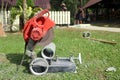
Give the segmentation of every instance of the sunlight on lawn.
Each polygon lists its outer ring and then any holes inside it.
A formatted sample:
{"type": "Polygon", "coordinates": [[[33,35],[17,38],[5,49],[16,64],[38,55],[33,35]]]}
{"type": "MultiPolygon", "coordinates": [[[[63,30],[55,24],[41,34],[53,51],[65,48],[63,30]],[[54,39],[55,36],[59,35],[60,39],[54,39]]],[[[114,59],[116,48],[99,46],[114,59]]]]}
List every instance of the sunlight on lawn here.
{"type": "MultiPolygon", "coordinates": [[[[120,48],[120,33],[107,32],[103,31],[88,31],[91,32],[91,37],[98,39],[103,39],[111,41],[113,40],[118,43],[116,45],[112,45],[103,43],[96,41],[86,39],[82,37],[82,33],[87,30],[69,28],[56,28],[55,31],[55,36],[53,41],[56,45],[56,55],[64,57],[66,57],[71,55],[78,56],[79,53],[83,54],[82,55],[82,64],[79,64],[79,61],[75,61],[77,65],[78,69],[77,68],[77,73],[49,73],[42,76],[35,76],[31,74],[28,68],[29,63],[24,62],[24,63],[20,68],[16,75],[17,65],[21,63],[20,62],[22,58],[24,50],[24,41],[22,35],[22,33],[19,34],[7,33],[7,37],[4,38],[0,37],[0,80],[12,80],[10,79],[19,80],[62,80],[119,80],[120,78],[120,62],[119,64],[120,58],[118,57],[120,57],[119,53],[120,51],[119,46],[120,48]],[[116,68],[116,72],[108,72],[104,71],[109,67],[114,67],[116,68]]],[[[38,45],[37,47],[38,49],[36,50],[40,50],[38,45]]]]}

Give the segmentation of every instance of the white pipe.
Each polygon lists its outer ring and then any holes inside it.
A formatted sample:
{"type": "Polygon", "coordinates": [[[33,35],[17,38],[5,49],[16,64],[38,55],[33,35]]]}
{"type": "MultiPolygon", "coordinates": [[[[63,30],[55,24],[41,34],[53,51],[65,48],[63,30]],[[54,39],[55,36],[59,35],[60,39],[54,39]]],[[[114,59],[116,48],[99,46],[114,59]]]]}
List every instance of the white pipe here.
{"type": "Polygon", "coordinates": [[[43,58],[48,59],[52,59],[55,55],[55,51],[56,47],[54,43],[51,43],[49,44],[42,49],[41,54],[43,58]]]}
{"type": "Polygon", "coordinates": [[[37,75],[42,75],[47,73],[48,71],[49,65],[47,61],[45,59],[41,58],[36,58],[30,63],[30,67],[29,68],[32,74],[37,75]]]}

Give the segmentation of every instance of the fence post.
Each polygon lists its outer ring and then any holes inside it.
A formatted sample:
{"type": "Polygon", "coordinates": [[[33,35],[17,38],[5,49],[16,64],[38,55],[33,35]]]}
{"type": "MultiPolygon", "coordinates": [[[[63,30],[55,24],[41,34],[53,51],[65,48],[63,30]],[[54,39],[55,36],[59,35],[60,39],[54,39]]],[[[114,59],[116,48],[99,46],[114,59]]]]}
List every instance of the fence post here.
{"type": "Polygon", "coordinates": [[[56,21],[54,22],[58,25],[61,25],[66,24],[68,27],[70,24],[70,11],[50,11],[50,18],[54,21],[56,21]]]}

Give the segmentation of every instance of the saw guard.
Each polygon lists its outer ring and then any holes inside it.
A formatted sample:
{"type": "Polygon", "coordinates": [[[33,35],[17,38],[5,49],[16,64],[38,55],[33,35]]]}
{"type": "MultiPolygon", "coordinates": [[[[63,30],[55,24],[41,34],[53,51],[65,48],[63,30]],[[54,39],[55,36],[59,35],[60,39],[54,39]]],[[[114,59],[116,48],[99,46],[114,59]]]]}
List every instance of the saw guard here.
{"type": "Polygon", "coordinates": [[[37,41],[41,39],[43,36],[44,38],[44,36],[50,28],[54,27],[55,25],[55,23],[50,19],[49,18],[49,12],[46,8],[45,10],[43,10],[28,21],[26,23],[23,30],[23,35],[25,42],[29,42],[28,41],[30,38],[35,41],[37,41]],[[45,14],[48,13],[48,16],[44,16],[44,14],[45,14]]]}

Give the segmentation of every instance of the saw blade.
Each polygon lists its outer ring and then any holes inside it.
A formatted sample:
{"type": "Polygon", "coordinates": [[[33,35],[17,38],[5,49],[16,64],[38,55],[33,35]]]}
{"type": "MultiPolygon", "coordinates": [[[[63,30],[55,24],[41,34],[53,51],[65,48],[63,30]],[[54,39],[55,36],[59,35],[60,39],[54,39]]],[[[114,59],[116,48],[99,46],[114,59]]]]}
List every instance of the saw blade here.
{"type": "Polygon", "coordinates": [[[51,29],[49,29],[47,33],[45,35],[41,40],[37,42],[37,45],[39,45],[43,47],[44,47],[50,43],[51,43],[54,37],[54,32],[52,27],[51,29]]]}

